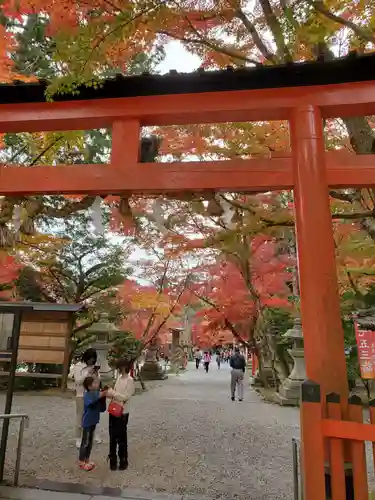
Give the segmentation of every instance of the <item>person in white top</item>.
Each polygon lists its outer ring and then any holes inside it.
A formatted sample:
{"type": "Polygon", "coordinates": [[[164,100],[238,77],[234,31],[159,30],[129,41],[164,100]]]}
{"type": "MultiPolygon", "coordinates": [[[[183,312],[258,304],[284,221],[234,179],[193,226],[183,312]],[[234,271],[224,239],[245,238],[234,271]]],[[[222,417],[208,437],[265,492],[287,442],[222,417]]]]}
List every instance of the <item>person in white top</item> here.
{"type": "MultiPolygon", "coordinates": [[[[74,377],[76,398],[76,447],[80,449],[82,430],[82,420],[84,409],[84,399],[83,401],[84,391],[83,383],[86,377],[96,377],[100,378],[99,369],[100,367],[96,366],[97,360],[97,353],[95,349],[89,348],[83,354],[81,360],[75,365],[73,373],[74,377]]],[[[101,439],[95,438],[96,443],[100,443],[101,439]]]]}
{"type": "Polygon", "coordinates": [[[113,389],[108,389],[107,393],[107,397],[123,406],[122,416],[116,417],[109,414],[109,436],[110,442],[108,459],[109,459],[111,470],[117,470],[117,456],[119,460],[119,470],[126,470],[128,467],[128,452],[127,429],[129,418],[129,401],[135,391],[134,379],[129,375],[131,363],[124,359],[120,359],[117,363],[117,367],[119,375],[113,389]]]}

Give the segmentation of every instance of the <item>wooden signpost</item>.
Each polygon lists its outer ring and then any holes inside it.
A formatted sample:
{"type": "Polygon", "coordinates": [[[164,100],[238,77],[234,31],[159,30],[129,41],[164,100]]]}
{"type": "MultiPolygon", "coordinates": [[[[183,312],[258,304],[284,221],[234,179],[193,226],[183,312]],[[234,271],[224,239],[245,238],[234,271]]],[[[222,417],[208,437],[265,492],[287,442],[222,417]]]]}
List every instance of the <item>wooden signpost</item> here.
{"type": "Polygon", "coordinates": [[[360,368],[361,378],[364,379],[375,379],[375,331],[363,328],[354,320],[354,325],[355,329],[358,353],[358,360],[360,368]]]}

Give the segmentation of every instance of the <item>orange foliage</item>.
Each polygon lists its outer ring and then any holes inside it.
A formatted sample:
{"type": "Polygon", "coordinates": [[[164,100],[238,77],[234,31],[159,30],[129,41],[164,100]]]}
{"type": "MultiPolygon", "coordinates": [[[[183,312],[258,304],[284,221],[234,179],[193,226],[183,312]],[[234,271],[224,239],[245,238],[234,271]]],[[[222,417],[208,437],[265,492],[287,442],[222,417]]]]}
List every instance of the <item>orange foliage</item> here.
{"type": "Polygon", "coordinates": [[[124,330],[128,330],[145,345],[157,339],[163,344],[168,339],[169,329],[173,324],[175,315],[180,311],[181,304],[178,300],[178,292],[170,288],[164,288],[160,291],[154,286],[142,285],[133,280],[126,280],[119,290],[119,297],[122,302],[126,317],[121,325],[124,330]]]}
{"type": "Polygon", "coordinates": [[[290,145],[288,123],[280,121],[275,122],[239,123],[207,124],[156,128],[154,132],[164,138],[159,153],[175,155],[191,155],[206,159],[231,159],[240,157],[244,158],[259,157],[268,157],[272,154],[290,151],[290,145]]]}
{"type": "Polygon", "coordinates": [[[233,335],[230,331],[221,328],[217,328],[213,329],[209,321],[206,320],[192,326],[192,342],[194,346],[197,346],[203,349],[207,348],[211,348],[216,346],[229,344],[233,343],[234,339],[233,335]]]}
{"type": "Polygon", "coordinates": [[[0,299],[4,300],[8,300],[12,298],[15,286],[15,282],[17,279],[22,266],[16,261],[14,257],[6,254],[0,253],[0,299]]]}
{"type": "Polygon", "coordinates": [[[262,234],[251,240],[251,256],[248,263],[248,270],[244,274],[242,265],[238,265],[238,260],[232,261],[223,257],[215,264],[203,266],[199,270],[200,282],[191,287],[196,299],[201,301],[203,308],[198,311],[197,318],[202,318],[204,330],[216,334],[229,329],[234,333],[230,326],[234,328],[239,337],[248,340],[255,321],[261,310],[266,307],[281,308],[291,308],[289,297],[291,293],[287,283],[292,278],[288,268],[293,264],[289,256],[278,255],[276,243],[262,234]]]}
{"type": "Polygon", "coordinates": [[[14,71],[14,65],[10,57],[16,48],[14,34],[7,31],[6,27],[0,24],[0,82],[11,82],[15,80],[27,81],[31,80],[31,79],[19,74],[14,71]]]}

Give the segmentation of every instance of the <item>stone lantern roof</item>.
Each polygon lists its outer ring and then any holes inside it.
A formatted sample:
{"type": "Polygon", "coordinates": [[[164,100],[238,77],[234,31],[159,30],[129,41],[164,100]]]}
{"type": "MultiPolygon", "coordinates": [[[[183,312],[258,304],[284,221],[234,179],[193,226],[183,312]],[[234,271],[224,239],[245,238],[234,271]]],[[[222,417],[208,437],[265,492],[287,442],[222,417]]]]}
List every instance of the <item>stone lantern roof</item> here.
{"type": "Polygon", "coordinates": [[[99,341],[103,340],[107,341],[112,339],[119,330],[113,323],[109,321],[109,316],[107,313],[103,313],[99,321],[87,328],[86,332],[94,336],[96,336],[99,341]]]}
{"type": "Polygon", "coordinates": [[[303,339],[303,335],[302,328],[301,319],[297,316],[294,320],[293,327],[287,330],[287,331],[284,336],[286,338],[291,340],[296,341],[303,339]]]}

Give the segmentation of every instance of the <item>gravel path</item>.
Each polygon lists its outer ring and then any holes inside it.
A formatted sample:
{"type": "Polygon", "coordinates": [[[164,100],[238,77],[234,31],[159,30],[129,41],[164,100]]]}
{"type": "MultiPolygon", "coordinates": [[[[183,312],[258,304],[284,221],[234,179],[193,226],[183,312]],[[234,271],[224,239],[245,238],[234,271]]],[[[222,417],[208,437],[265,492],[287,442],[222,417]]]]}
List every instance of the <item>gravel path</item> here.
{"type": "MultiPolygon", "coordinates": [[[[57,397],[21,396],[15,398],[13,412],[27,412],[31,419],[30,428],[26,430],[20,483],[26,484],[33,478],[111,486],[127,487],[205,496],[216,499],[259,500],[291,499],[292,492],[291,438],[299,433],[298,426],[299,415],[296,409],[279,407],[262,402],[249,388],[245,394],[245,401],[232,403],[229,397],[229,369],[225,365],[219,372],[212,363],[210,372],[206,374],[189,364],[189,371],[177,377],[172,377],[147,393],[133,398],[129,430],[129,448],[130,468],[126,473],[110,472],[106,464],[107,448],[107,413],[102,418],[99,434],[106,442],[94,446],[93,457],[98,466],[95,472],[89,474],[78,470],[76,466],[77,452],[74,445],[74,401],[57,397]]],[[[13,425],[7,460],[7,473],[11,472],[14,459],[17,434],[13,425]]],[[[0,396],[0,409],[4,403],[4,397],[0,396]]]]}

